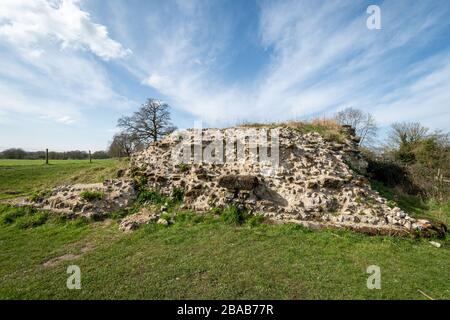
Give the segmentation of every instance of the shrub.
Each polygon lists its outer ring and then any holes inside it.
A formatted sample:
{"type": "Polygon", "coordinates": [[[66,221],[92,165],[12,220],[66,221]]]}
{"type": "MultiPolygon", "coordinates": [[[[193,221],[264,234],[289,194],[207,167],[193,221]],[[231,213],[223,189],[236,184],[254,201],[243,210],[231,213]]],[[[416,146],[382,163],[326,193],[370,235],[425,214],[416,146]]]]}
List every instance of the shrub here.
{"type": "Polygon", "coordinates": [[[13,224],[18,218],[28,214],[32,213],[32,209],[31,209],[27,207],[19,207],[1,206],[0,209],[0,220],[1,224],[6,225],[13,224]]]}
{"type": "Polygon", "coordinates": [[[321,135],[325,140],[330,141],[343,142],[346,138],[346,134],[342,131],[342,127],[336,120],[332,119],[315,119],[308,121],[293,121],[274,123],[269,123],[265,124],[259,123],[245,123],[241,125],[241,127],[252,128],[263,128],[272,129],[278,127],[278,126],[292,128],[302,133],[306,133],[315,132],[321,135]]]}
{"type": "Polygon", "coordinates": [[[184,189],[175,187],[172,191],[172,197],[173,201],[178,202],[182,202],[184,198],[184,189]]]}
{"type": "Polygon", "coordinates": [[[48,213],[44,212],[36,212],[33,214],[28,214],[20,217],[16,219],[16,224],[19,228],[24,229],[36,227],[45,224],[48,219],[48,213]]]}
{"type": "Polygon", "coordinates": [[[49,214],[46,212],[39,212],[32,208],[28,207],[18,207],[4,206],[0,206],[0,220],[1,224],[6,225],[16,224],[18,227],[23,229],[35,227],[44,224],[48,220],[49,214]]]}
{"type": "Polygon", "coordinates": [[[98,200],[102,200],[104,197],[104,193],[99,191],[84,191],[80,193],[80,197],[85,200],[90,202],[98,200]]]}
{"type": "Polygon", "coordinates": [[[367,158],[366,154],[366,159],[368,162],[367,174],[373,179],[380,182],[389,187],[399,187],[403,192],[414,195],[420,194],[421,190],[412,180],[407,169],[402,165],[392,161],[386,160],[380,160],[373,158],[367,158]]]}
{"type": "Polygon", "coordinates": [[[50,196],[52,192],[51,190],[44,190],[42,191],[37,191],[32,194],[29,198],[30,201],[35,202],[42,202],[45,198],[50,196]]]}
{"type": "Polygon", "coordinates": [[[163,204],[168,201],[167,200],[164,196],[159,193],[158,191],[145,189],[140,191],[138,197],[137,201],[139,204],[143,204],[147,202],[154,204],[163,204]]]}
{"type": "Polygon", "coordinates": [[[190,170],[190,166],[188,164],[184,163],[179,163],[181,164],[177,164],[179,165],[177,166],[180,172],[184,173],[190,170]]]}
{"type": "Polygon", "coordinates": [[[250,227],[255,227],[263,223],[265,219],[265,218],[263,215],[259,214],[254,214],[249,217],[246,222],[250,227]]]}
{"type": "Polygon", "coordinates": [[[227,207],[223,210],[221,215],[222,221],[223,221],[228,224],[232,224],[239,225],[243,223],[245,221],[246,217],[246,211],[238,208],[238,207],[232,205],[227,207]]]}

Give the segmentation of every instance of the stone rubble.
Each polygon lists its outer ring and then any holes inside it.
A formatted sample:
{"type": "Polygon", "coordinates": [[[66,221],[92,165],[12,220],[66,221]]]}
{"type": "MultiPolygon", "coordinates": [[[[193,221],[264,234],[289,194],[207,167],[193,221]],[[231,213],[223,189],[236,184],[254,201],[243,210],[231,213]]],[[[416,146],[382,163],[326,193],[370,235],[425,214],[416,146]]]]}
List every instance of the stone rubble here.
{"type": "MultiPolygon", "coordinates": [[[[348,138],[341,142],[325,140],[318,132],[302,133],[292,127],[280,126],[269,130],[277,130],[279,137],[279,165],[267,160],[259,161],[246,142],[249,130],[239,127],[228,129],[241,145],[245,145],[245,158],[236,161],[237,147],[231,147],[206,149],[218,132],[225,134],[224,130],[203,129],[200,150],[208,150],[212,155],[223,154],[226,161],[200,162],[193,155],[183,162],[176,161],[172,154],[200,146],[191,144],[195,137],[195,131],[191,129],[183,131],[191,140],[180,140],[180,133],[175,133],[152,145],[147,149],[134,155],[129,169],[121,174],[121,179],[95,184],[62,185],[56,188],[48,195],[34,202],[27,199],[23,204],[73,217],[79,216],[101,218],[116,210],[129,208],[137,197],[134,180],[147,181],[148,187],[169,196],[176,190],[184,192],[184,204],[181,208],[201,212],[233,205],[255,214],[260,214],[276,222],[298,223],[313,229],[327,227],[344,228],[371,234],[405,235],[419,231],[423,234],[433,231],[442,232],[442,227],[437,227],[427,220],[413,218],[397,207],[390,206],[387,201],[372,189],[364,175],[367,165],[358,151],[357,141],[351,128],[342,127],[348,138]],[[95,191],[103,193],[102,199],[89,201],[80,196],[83,191],[95,191]]],[[[166,207],[162,206],[157,212],[145,208],[136,214],[124,218],[119,225],[122,231],[131,231],[145,223],[158,223],[167,225],[172,222],[160,217],[166,207]]]]}
{"type": "MultiPolygon", "coordinates": [[[[190,147],[191,141],[195,141],[195,131],[191,129],[183,132],[191,138],[183,142],[176,132],[132,157],[130,174],[135,177],[146,177],[150,188],[156,189],[169,196],[175,188],[185,190],[184,207],[201,212],[233,204],[256,214],[261,214],[273,220],[281,222],[292,222],[302,224],[312,228],[329,226],[349,229],[374,234],[408,234],[420,230],[424,232],[433,228],[432,224],[426,220],[414,219],[397,207],[391,208],[386,200],[370,187],[367,179],[362,175],[368,166],[357,149],[357,139],[350,128],[345,128],[348,137],[344,142],[327,141],[318,133],[301,133],[294,128],[278,127],[279,137],[279,167],[275,166],[271,163],[254,161],[254,155],[247,148],[245,161],[230,161],[207,163],[200,163],[191,155],[188,161],[180,163],[174,160],[172,153],[180,151],[186,144],[190,147]]],[[[204,150],[218,130],[202,129],[202,149],[204,150]]],[[[231,130],[239,142],[245,144],[246,129],[237,127],[231,130]]],[[[229,156],[238,151],[233,149],[227,150],[216,148],[212,152],[229,156]]]]}
{"type": "Polygon", "coordinates": [[[88,184],[62,185],[52,190],[50,194],[45,197],[34,202],[30,200],[25,200],[21,205],[29,205],[39,209],[46,210],[66,215],[70,217],[74,217],[81,216],[89,218],[101,218],[114,211],[127,208],[132,204],[136,197],[133,180],[107,180],[102,183],[88,184]],[[103,195],[102,199],[89,201],[84,199],[81,195],[84,191],[99,192],[103,195]]]}

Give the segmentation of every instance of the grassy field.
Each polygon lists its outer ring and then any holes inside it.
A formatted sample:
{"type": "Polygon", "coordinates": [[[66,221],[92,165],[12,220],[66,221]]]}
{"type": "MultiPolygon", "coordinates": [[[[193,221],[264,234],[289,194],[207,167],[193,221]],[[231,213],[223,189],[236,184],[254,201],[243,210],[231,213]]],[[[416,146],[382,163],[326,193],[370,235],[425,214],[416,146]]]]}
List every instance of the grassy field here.
{"type": "MultiPolygon", "coordinates": [[[[210,215],[180,214],[172,226],[148,225],[129,235],[118,230],[118,220],[111,218],[104,221],[65,220],[49,214],[0,205],[0,299],[21,299],[25,298],[50,299],[175,299],[179,298],[194,299],[427,299],[423,293],[435,299],[450,299],[450,241],[439,239],[442,248],[431,246],[428,239],[395,238],[378,236],[372,237],[351,232],[331,230],[311,231],[295,225],[244,224],[234,225],[210,215]],[[82,290],[69,290],[66,286],[68,266],[76,264],[81,268],[82,290]],[[381,267],[381,290],[369,290],[366,286],[368,275],[366,270],[371,264],[381,267]]],[[[100,179],[103,174],[111,173],[120,165],[112,160],[91,165],[82,163],[54,163],[53,179],[39,172],[50,169],[40,164],[28,169],[37,183],[46,187],[68,181],[80,176],[89,181],[100,179]],[[86,177],[97,166],[102,174],[86,177]]],[[[387,194],[416,215],[450,218],[449,206],[435,204],[431,205],[392,194],[392,190],[382,189],[387,194]]],[[[14,178],[14,171],[26,178],[22,170],[33,164],[19,165],[12,163],[9,181],[18,181],[9,185],[3,181],[5,171],[1,171],[1,190],[19,191],[23,194],[33,189],[31,183],[14,178]]]]}
{"type": "Polygon", "coordinates": [[[35,191],[51,188],[57,185],[67,183],[87,183],[100,182],[105,179],[114,177],[118,168],[124,164],[116,160],[95,160],[91,163],[87,160],[51,160],[49,165],[45,165],[44,160],[0,160],[0,199],[6,199],[29,195],[35,191]]]}

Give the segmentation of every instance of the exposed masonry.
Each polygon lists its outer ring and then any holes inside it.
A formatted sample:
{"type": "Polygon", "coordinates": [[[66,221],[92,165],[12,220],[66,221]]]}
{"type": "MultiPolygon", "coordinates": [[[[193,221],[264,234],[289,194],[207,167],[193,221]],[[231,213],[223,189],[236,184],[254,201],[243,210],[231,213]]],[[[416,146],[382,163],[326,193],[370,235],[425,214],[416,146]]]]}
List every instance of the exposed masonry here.
{"type": "Polygon", "coordinates": [[[82,216],[90,218],[101,218],[111,212],[129,207],[132,204],[136,197],[133,180],[107,180],[102,183],[88,184],[62,185],[52,190],[52,191],[36,201],[25,200],[21,205],[30,205],[37,208],[50,211],[72,217],[82,216]],[[81,196],[84,191],[98,192],[103,195],[101,200],[86,200],[81,196]]]}
{"type": "MultiPolygon", "coordinates": [[[[174,149],[181,150],[179,136],[173,135],[155,144],[132,158],[132,173],[137,176],[144,176],[148,178],[149,187],[160,190],[164,194],[169,195],[175,187],[185,189],[184,207],[200,212],[233,204],[246,209],[252,213],[259,214],[280,222],[294,222],[313,228],[332,226],[342,227],[373,234],[405,234],[420,230],[424,231],[434,228],[428,220],[415,220],[397,207],[391,208],[386,200],[370,187],[366,178],[360,174],[365,172],[367,164],[362,158],[357,148],[357,141],[351,129],[347,127],[348,139],[343,143],[326,141],[317,133],[303,134],[292,128],[278,127],[279,139],[279,164],[276,168],[271,161],[259,162],[255,161],[255,152],[251,152],[247,143],[245,161],[236,161],[220,163],[199,163],[194,157],[182,164],[174,163],[172,154],[174,149]]],[[[247,131],[243,128],[233,128],[234,135],[241,144],[246,144],[247,131]]],[[[203,129],[203,148],[207,147],[216,132],[210,129],[203,129]]],[[[195,142],[195,130],[188,130],[192,137],[183,143],[195,142]]],[[[225,149],[213,152],[223,153],[236,152],[225,149]]]]}
{"type": "MultiPolygon", "coordinates": [[[[189,140],[181,141],[177,133],[167,137],[132,157],[131,166],[126,175],[128,179],[110,180],[97,184],[62,186],[54,189],[50,194],[36,202],[27,201],[23,204],[73,216],[101,217],[112,211],[130,207],[136,197],[132,179],[146,177],[150,188],[156,189],[169,196],[176,187],[185,190],[183,209],[191,209],[201,213],[233,204],[254,214],[260,214],[279,223],[290,222],[301,224],[310,228],[337,227],[373,234],[388,234],[403,235],[420,231],[425,235],[433,231],[441,232],[440,228],[425,220],[414,219],[397,207],[390,207],[387,201],[371,188],[367,180],[361,173],[365,172],[367,164],[362,158],[357,148],[357,141],[350,128],[343,128],[349,137],[343,142],[327,141],[317,133],[302,134],[293,128],[277,127],[279,150],[277,161],[255,161],[258,156],[249,147],[246,128],[232,128],[232,133],[237,139],[236,147],[222,150],[206,149],[214,155],[223,153],[230,160],[239,143],[245,146],[244,158],[222,163],[202,163],[194,154],[180,162],[174,161],[174,154],[192,147],[189,140]],[[85,190],[99,191],[104,195],[102,200],[86,201],[80,195],[85,190]]],[[[127,217],[121,223],[121,230],[133,230],[142,224],[154,222],[167,223],[160,218],[161,213],[146,209],[135,215],[127,217]]],[[[211,129],[203,129],[201,148],[205,150],[218,132],[211,129]]],[[[195,130],[188,130],[184,133],[194,141],[195,130]]]]}

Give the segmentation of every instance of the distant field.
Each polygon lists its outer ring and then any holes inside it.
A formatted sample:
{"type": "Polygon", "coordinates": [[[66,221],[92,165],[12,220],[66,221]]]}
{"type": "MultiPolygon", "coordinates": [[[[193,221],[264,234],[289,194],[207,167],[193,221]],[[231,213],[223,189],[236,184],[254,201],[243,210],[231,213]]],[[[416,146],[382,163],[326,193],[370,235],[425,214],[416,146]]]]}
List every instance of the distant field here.
{"type": "MultiPolygon", "coordinates": [[[[29,166],[32,165],[34,166],[39,165],[43,165],[45,164],[45,160],[20,160],[4,159],[0,159],[0,167],[5,166],[21,166],[25,165],[29,166]]],[[[49,160],[49,164],[52,165],[56,165],[77,164],[84,164],[89,163],[89,160],[49,160]]],[[[93,160],[94,163],[109,163],[114,162],[117,160],[111,159],[106,159],[104,160],[93,160]]]]}
{"type": "Polygon", "coordinates": [[[41,160],[0,160],[0,199],[6,199],[29,195],[35,191],[53,187],[65,183],[89,183],[100,182],[105,179],[114,177],[118,169],[123,163],[117,160],[111,159],[105,160],[95,160],[91,163],[87,160],[50,160],[50,165],[45,165],[45,161],[41,160]]]}

